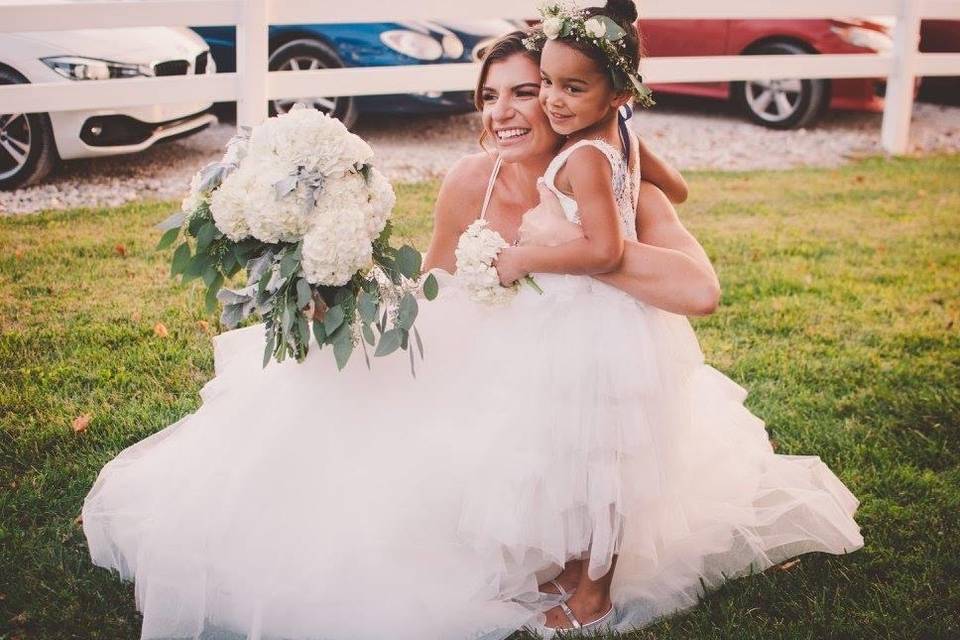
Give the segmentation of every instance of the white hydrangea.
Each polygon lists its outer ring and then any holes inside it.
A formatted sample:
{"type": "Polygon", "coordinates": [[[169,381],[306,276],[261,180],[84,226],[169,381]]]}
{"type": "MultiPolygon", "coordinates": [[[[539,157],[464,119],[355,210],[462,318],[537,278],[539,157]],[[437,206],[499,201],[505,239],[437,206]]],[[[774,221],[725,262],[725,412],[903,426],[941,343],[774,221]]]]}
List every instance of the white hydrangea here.
{"type": "Polygon", "coordinates": [[[383,230],[396,202],[396,196],[391,184],[382,173],[372,167],[368,173],[367,187],[369,191],[369,208],[367,222],[367,229],[372,239],[376,239],[383,230]]]}
{"type": "Polygon", "coordinates": [[[263,162],[260,157],[254,157],[255,162],[244,163],[241,169],[244,173],[255,174],[255,186],[250,190],[246,207],[246,215],[251,235],[264,242],[272,243],[280,241],[289,242],[296,242],[313,226],[316,216],[315,210],[305,207],[307,191],[304,185],[299,185],[297,189],[284,197],[278,198],[274,184],[288,177],[291,169],[276,162],[263,162]]]}
{"type": "Polygon", "coordinates": [[[301,107],[269,119],[255,129],[251,135],[249,153],[262,157],[271,155],[291,163],[305,165],[309,171],[319,171],[325,175],[330,175],[348,170],[357,165],[369,163],[374,155],[369,145],[359,137],[349,132],[339,120],[315,109],[301,107]]]}
{"type": "Polygon", "coordinates": [[[358,209],[346,209],[339,212],[327,212],[319,217],[311,230],[303,237],[302,264],[304,275],[308,282],[319,285],[338,286],[346,284],[356,272],[372,267],[372,243],[366,228],[366,221],[362,211],[358,209]]]}
{"type": "Polygon", "coordinates": [[[210,210],[217,228],[233,241],[238,241],[250,236],[250,229],[247,221],[246,208],[251,200],[257,186],[250,173],[241,169],[233,172],[224,180],[220,187],[213,192],[210,198],[210,210]]]}
{"type": "Polygon", "coordinates": [[[499,275],[493,263],[500,250],[509,246],[499,233],[489,228],[485,219],[478,219],[467,228],[461,236],[455,251],[456,261],[456,275],[473,300],[487,304],[505,304],[517,293],[518,286],[506,287],[501,286],[499,275]]]}
{"type": "MultiPolygon", "coordinates": [[[[210,204],[215,223],[232,241],[251,236],[266,243],[303,241],[302,262],[306,278],[312,284],[338,286],[345,284],[359,271],[372,266],[372,242],[382,233],[396,200],[392,186],[380,172],[369,166],[374,154],[368,144],[345,128],[341,122],[314,109],[301,107],[267,121],[251,130],[249,139],[238,138],[231,142],[223,158],[224,163],[239,165],[211,195],[210,204]],[[367,164],[366,179],[359,169],[367,164]]],[[[199,180],[197,176],[183,206],[192,205],[205,195],[198,193],[199,180]]]]}

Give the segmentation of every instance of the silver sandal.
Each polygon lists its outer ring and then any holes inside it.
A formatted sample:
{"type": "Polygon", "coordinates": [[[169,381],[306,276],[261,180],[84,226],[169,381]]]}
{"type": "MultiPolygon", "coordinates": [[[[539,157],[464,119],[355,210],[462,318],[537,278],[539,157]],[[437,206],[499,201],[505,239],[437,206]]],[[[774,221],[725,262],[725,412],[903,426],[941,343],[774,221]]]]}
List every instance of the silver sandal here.
{"type": "Polygon", "coordinates": [[[573,627],[566,629],[542,626],[537,629],[545,639],[552,638],[557,634],[568,634],[572,632],[579,634],[584,632],[597,630],[604,626],[609,626],[610,621],[615,609],[613,603],[607,612],[595,620],[585,623],[581,623],[576,617],[565,601],[561,601],[558,605],[573,627]]]}
{"type": "Polygon", "coordinates": [[[553,594],[544,592],[546,596],[559,596],[562,601],[566,600],[576,592],[576,588],[566,591],[556,579],[548,580],[548,584],[552,584],[557,590],[557,594],[553,594]]]}

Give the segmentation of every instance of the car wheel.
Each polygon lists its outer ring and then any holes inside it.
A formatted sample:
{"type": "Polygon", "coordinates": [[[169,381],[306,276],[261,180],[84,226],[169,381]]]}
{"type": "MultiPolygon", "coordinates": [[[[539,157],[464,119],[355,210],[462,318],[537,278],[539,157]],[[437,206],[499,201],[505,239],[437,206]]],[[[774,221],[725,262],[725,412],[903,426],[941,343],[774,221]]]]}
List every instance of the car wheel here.
{"type": "MultiPolygon", "coordinates": [[[[269,67],[270,71],[289,71],[334,68],[342,68],[344,65],[333,49],[324,43],[317,40],[307,39],[300,39],[288,42],[277,48],[269,58],[269,67]]],[[[269,110],[271,116],[286,113],[297,102],[301,102],[339,119],[348,128],[353,126],[358,116],[355,98],[350,96],[326,97],[315,97],[279,99],[270,101],[269,110]]]]}
{"type": "MultiPolygon", "coordinates": [[[[787,129],[804,127],[813,122],[825,109],[829,101],[829,80],[791,79],[765,79],[731,83],[731,91],[733,100],[744,114],[753,122],[775,129],[787,129]]],[[[744,55],[762,55],[809,54],[810,52],[795,44],[786,42],[769,42],[747,51],[744,55]]]]}
{"type": "MultiPolygon", "coordinates": [[[[55,167],[59,159],[55,145],[52,128],[49,118],[46,113],[0,113],[0,190],[10,190],[35,184],[48,175],[55,167]]],[[[0,67],[0,85],[17,84],[26,84],[26,79],[16,73],[0,67]]]]}

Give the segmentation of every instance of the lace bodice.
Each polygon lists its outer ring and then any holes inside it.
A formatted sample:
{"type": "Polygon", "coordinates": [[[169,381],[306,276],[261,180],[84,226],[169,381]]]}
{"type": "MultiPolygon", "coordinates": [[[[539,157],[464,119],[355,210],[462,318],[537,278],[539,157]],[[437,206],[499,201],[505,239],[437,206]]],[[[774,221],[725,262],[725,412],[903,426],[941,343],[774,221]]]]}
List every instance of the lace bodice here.
{"type": "Polygon", "coordinates": [[[555,185],[556,175],[573,152],[582,146],[591,145],[599,149],[610,160],[613,176],[613,189],[625,237],[633,240],[637,239],[635,204],[640,180],[639,169],[630,171],[626,160],[618,150],[602,139],[581,140],[560,152],[551,162],[544,174],[543,179],[546,185],[559,199],[568,220],[580,224],[580,217],[576,200],[558,190],[555,185]]]}

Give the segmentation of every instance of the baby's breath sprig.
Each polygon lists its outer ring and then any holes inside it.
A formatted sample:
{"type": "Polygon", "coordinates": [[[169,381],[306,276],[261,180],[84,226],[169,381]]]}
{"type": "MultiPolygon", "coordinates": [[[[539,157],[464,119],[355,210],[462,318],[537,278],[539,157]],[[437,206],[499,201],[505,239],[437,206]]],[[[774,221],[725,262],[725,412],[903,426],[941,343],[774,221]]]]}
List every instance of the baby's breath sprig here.
{"type": "Polygon", "coordinates": [[[655,105],[650,89],[643,84],[642,77],[633,66],[625,54],[626,46],[624,39],[626,31],[611,18],[604,15],[598,15],[587,17],[585,12],[572,4],[544,4],[539,9],[542,19],[542,25],[523,41],[526,48],[535,51],[541,51],[547,40],[572,37],[579,41],[588,41],[600,50],[609,62],[611,80],[615,89],[619,91],[629,91],[638,105],[644,107],[651,107],[655,105]]]}

